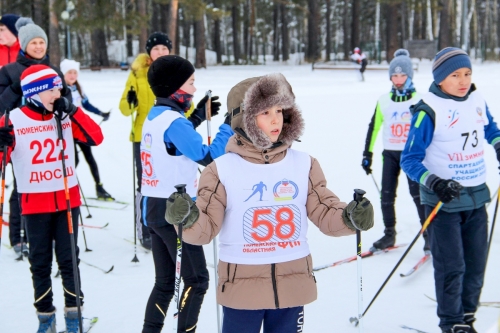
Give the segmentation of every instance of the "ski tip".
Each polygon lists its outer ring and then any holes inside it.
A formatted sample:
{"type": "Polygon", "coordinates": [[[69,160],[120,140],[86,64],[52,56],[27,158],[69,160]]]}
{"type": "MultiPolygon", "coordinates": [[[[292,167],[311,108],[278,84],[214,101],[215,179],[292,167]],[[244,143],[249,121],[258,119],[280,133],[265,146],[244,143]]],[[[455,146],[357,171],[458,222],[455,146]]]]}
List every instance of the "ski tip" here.
{"type": "Polygon", "coordinates": [[[107,274],[111,272],[111,270],[112,272],[114,268],[114,264],[109,270],[104,273],[107,274]]]}

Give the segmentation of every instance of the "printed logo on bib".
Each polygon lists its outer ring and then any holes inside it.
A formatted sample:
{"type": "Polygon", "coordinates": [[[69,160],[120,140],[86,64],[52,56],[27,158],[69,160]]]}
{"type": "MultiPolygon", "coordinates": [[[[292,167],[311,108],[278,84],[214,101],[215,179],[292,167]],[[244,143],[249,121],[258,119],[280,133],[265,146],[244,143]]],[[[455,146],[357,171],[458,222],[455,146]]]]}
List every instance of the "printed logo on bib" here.
{"type": "Polygon", "coordinates": [[[253,185],[252,189],[253,193],[243,202],[247,202],[250,199],[256,194],[259,193],[259,200],[257,201],[263,201],[262,196],[263,198],[263,194],[264,188],[267,192],[267,186],[261,181],[257,184],[253,185]]]}
{"type": "Polygon", "coordinates": [[[479,117],[480,118],[475,121],[478,123],[483,123],[484,125],[485,121],[482,116],[483,113],[481,108],[479,107],[477,107],[476,111],[479,117]]]}
{"type": "Polygon", "coordinates": [[[146,133],[144,136],[144,144],[146,148],[150,149],[152,144],[152,135],[150,133],[146,133]]]}
{"type": "MultiPolygon", "coordinates": [[[[158,186],[159,180],[155,180],[157,177],[154,170],[153,165],[153,158],[149,150],[141,149],[141,155],[140,153],[141,158],[142,170],[142,185],[146,185],[154,187],[158,186]]],[[[144,134],[143,144],[145,147],[150,149],[152,144],[152,135],[149,133],[144,134]]]]}
{"type": "Polygon", "coordinates": [[[286,179],[282,179],[284,180],[280,181],[274,185],[273,189],[274,199],[276,201],[283,201],[292,200],[296,198],[299,193],[299,190],[297,185],[292,181],[286,179]]]}
{"type": "Polygon", "coordinates": [[[254,207],[249,209],[244,213],[243,220],[243,236],[247,243],[252,244],[266,243],[292,242],[299,237],[301,229],[301,216],[300,209],[294,205],[279,205],[281,206],[254,207]]]}
{"type": "Polygon", "coordinates": [[[459,116],[459,112],[456,110],[448,110],[449,114],[448,116],[449,122],[447,126],[448,126],[448,129],[453,128],[453,126],[457,124],[460,118],[459,116]]]}

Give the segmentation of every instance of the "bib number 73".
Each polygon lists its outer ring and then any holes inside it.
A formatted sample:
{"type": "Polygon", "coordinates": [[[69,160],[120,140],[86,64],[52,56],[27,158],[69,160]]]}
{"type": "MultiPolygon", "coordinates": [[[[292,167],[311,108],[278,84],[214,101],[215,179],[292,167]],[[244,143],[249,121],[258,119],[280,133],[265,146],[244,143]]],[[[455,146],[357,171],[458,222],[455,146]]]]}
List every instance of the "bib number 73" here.
{"type": "Polygon", "coordinates": [[[286,206],[281,206],[259,207],[251,208],[246,211],[244,215],[244,238],[249,243],[257,243],[271,241],[275,242],[284,241],[292,241],[297,239],[300,234],[301,220],[300,211],[296,205],[288,205],[286,206]]]}

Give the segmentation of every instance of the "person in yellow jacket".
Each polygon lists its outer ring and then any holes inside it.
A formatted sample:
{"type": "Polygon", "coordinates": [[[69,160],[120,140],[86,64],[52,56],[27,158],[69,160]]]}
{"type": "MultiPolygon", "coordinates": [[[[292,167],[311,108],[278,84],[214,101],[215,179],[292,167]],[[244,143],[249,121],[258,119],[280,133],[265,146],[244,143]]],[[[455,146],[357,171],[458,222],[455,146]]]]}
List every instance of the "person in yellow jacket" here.
{"type": "MultiPolygon", "coordinates": [[[[141,210],[141,197],[142,169],[140,153],[140,144],[142,136],[142,128],[145,120],[150,109],[154,106],[156,97],[152,91],[148,82],[147,75],[149,68],[153,61],[162,56],[169,55],[172,48],[172,43],[167,34],[160,32],[155,32],[149,36],[146,45],[146,53],[140,53],[131,65],[131,71],[128,78],[120,101],[119,108],[121,112],[124,116],[132,116],[133,121],[131,130],[130,139],[133,143],[133,152],[136,169],[137,181],[137,189],[135,198],[137,230],[141,245],[146,248],[151,250],[151,238],[148,230],[143,222],[141,210]]],[[[192,122],[195,128],[204,120],[204,107],[208,97],[205,96],[197,105],[196,110],[192,102],[190,109],[185,114],[186,118],[192,122]]],[[[212,115],[216,115],[221,105],[217,100],[218,96],[211,97],[211,107],[212,115]]]]}

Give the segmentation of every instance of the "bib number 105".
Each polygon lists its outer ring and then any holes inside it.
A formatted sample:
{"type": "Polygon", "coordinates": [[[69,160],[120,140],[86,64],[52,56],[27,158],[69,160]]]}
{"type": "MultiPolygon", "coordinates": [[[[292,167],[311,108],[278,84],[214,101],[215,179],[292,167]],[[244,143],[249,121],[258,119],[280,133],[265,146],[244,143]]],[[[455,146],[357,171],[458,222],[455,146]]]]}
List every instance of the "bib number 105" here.
{"type": "Polygon", "coordinates": [[[289,206],[279,206],[252,208],[247,211],[244,219],[245,239],[250,243],[273,241],[293,240],[297,239],[300,233],[300,224],[301,220],[300,216],[300,212],[296,206],[293,205],[289,206]]]}
{"type": "Polygon", "coordinates": [[[408,123],[395,123],[391,125],[391,132],[393,137],[408,137],[408,135],[410,128],[410,124],[408,123]]]}

